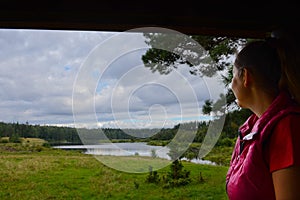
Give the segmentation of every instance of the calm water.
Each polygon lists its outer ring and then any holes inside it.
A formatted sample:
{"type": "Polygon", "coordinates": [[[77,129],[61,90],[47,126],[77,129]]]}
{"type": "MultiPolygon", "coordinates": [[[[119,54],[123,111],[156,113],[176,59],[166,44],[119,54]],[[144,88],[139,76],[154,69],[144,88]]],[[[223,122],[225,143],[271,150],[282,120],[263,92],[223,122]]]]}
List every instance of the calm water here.
{"type": "MultiPolygon", "coordinates": [[[[56,146],[53,148],[58,148],[68,150],[72,149],[79,150],[84,150],[84,153],[88,154],[97,155],[103,155],[124,156],[131,156],[135,155],[144,156],[154,156],[170,160],[170,158],[168,155],[169,149],[168,147],[147,145],[146,143],[102,143],[104,144],[94,145],[66,145],[56,146]]],[[[205,160],[194,159],[190,162],[201,164],[205,164],[216,165],[213,162],[205,160]]],[[[182,159],[185,160],[187,159],[182,159]]]]}

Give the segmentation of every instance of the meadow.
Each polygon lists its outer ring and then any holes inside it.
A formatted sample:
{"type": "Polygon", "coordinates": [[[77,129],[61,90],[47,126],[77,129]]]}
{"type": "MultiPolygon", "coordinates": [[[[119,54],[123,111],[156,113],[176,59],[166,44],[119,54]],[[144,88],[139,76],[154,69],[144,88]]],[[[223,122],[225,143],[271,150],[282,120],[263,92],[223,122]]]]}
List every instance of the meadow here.
{"type": "MultiPolygon", "coordinates": [[[[109,199],[138,199],[149,200],[176,199],[180,200],[191,199],[227,199],[225,189],[225,177],[228,167],[224,166],[202,165],[183,161],[184,169],[190,171],[191,183],[185,186],[164,188],[161,183],[149,183],[145,181],[149,173],[127,173],[110,168],[91,155],[84,154],[79,151],[69,151],[49,148],[42,145],[42,141],[25,140],[21,143],[0,143],[0,200],[7,200],[60,199],[96,200],[109,199]]],[[[117,158],[129,168],[131,163],[135,161],[146,163],[151,161],[152,157],[130,156],[117,158]]],[[[171,167],[167,166],[156,171],[160,177],[168,173],[171,167]]],[[[110,161],[116,158],[112,156],[102,157],[110,161]]]]}

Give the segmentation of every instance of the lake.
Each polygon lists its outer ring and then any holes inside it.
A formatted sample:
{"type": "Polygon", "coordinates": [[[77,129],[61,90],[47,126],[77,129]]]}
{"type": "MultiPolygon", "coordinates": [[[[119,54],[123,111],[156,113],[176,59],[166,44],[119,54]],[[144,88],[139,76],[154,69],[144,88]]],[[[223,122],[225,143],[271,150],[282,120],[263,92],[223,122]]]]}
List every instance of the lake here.
{"type": "MultiPolygon", "coordinates": [[[[155,146],[146,144],[146,143],[139,142],[137,143],[104,143],[96,145],[62,145],[52,147],[67,150],[82,150],[85,154],[98,155],[122,156],[148,156],[150,157],[155,156],[157,157],[166,159],[171,160],[171,159],[168,154],[169,150],[169,148],[165,146],[155,146]]],[[[216,165],[215,163],[208,160],[194,159],[192,159],[191,162],[199,164],[205,164],[216,165]]],[[[188,160],[184,158],[183,158],[182,160],[188,160]]]]}

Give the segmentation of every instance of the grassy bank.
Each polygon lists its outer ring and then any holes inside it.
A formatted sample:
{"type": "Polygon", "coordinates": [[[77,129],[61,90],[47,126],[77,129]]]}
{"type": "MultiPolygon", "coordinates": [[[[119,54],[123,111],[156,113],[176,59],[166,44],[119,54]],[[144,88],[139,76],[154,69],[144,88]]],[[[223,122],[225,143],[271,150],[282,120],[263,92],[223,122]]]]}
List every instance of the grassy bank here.
{"type": "MultiPolygon", "coordinates": [[[[85,200],[94,199],[154,199],[226,199],[225,188],[225,175],[228,167],[218,166],[200,165],[187,162],[183,162],[185,170],[191,170],[191,175],[192,181],[189,185],[176,188],[170,188],[166,189],[162,188],[160,184],[146,183],[145,181],[148,173],[128,173],[115,170],[105,165],[93,156],[74,151],[67,151],[56,149],[52,149],[41,146],[37,149],[37,145],[31,145],[27,144],[0,144],[0,200],[11,199],[25,200],[30,199],[81,199],[85,200]],[[200,173],[204,180],[200,181],[200,173]]],[[[150,162],[151,158],[146,158],[145,157],[122,157],[120,163],[128,167],[128,163],[134,163],[133,161],[144,163],[150,162]]],[[[166,174],[169,170],[169,165],[157,171],[159,175],[166,174]]],[[[100,158],[104,160],[107,158],[108,162],[113,162],[114,156],[100,158]]]]}

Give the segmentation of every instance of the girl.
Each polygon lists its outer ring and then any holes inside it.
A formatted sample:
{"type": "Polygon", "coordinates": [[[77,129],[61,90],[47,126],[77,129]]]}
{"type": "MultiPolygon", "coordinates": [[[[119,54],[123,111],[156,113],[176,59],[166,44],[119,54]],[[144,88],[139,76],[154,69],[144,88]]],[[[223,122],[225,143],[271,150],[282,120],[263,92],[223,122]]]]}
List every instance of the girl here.
{"type": "Polygon", "coordinates": [[[253,113],[239,129],[239,133],[233,153],[229,169],[226,178],[226,190],[230,200],[244,200],[249,199],[254,200],[265,199],[300,199],[300,117],[299,94],[300,81],[299,65],[295,43],[288,43],[286,40],[283,44],[275,38],[262,41],[253,41],[249,43],[237,54],[233,69],[233,76],[231,84],[232,90],[240,107],[250,109],[253,113]]]}

